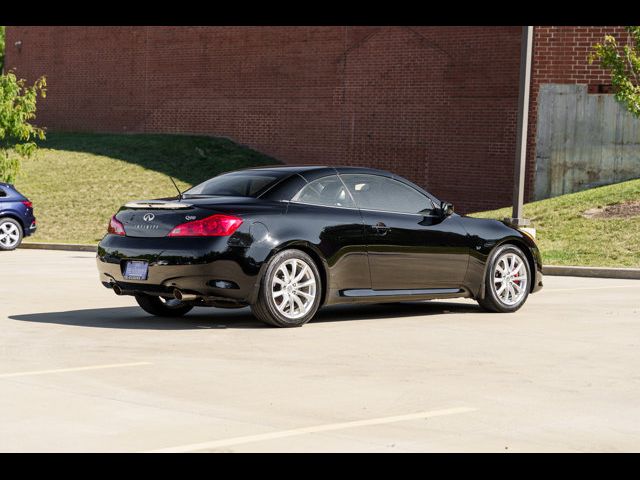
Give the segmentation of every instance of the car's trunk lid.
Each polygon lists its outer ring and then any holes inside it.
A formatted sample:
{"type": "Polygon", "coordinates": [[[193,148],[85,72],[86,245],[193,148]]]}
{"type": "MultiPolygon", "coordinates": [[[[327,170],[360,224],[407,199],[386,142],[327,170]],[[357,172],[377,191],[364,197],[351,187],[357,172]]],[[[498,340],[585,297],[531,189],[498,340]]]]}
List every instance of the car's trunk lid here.
{"type": "Polygon", "coordinates": [[[130,202],[124,205],[115,217],[123,224],[127,236],[134,237],[166,237],[174,227],[187,222],[201,219],[219,213],[236,214],[239,206],[255,199],[249,199],[233,197],[208,197],[206,198],[192,198],[179,200],[173,199],[164,199],[130,202]]]}

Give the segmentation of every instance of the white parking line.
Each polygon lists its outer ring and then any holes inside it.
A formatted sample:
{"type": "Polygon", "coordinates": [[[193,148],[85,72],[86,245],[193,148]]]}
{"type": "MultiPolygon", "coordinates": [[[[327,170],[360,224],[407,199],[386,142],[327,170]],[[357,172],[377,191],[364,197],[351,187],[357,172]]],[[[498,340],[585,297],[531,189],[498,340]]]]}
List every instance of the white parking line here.
{"type": "Polygon", "coordinates": [[[0,373],[0,378],[6,378],[37,375],[55,373],[59,373],[92,370],[115,368],[148,365],[153,364],[150,362],[136,362],[134,363],[110,364],[70,368],[46,370],[30,371],[10,373],[0,373]]]}
{"type": "Polygon", "coordinates": [[[474,408],[461,407],[446,409],[429,411],[405,415],[386,417],[355,421],[321,425],[296,429],[225,439],[165,448],[149,451],[145,453],[179,453],[190,452],[262,441],[322,432],[339,430],[358,427],[385,424],[410,420],[420,419],[471,412],[478,410],[474,408]]]}
{"type": "Polygon", "coordinates": [[[635,285],[619,285],[592,287],[585,287],[567,288],[563,288],[555,289],[551,288],[543,289],[542,291],[556,292],[561,291],[573,291],[590,290],[607,289],[630,288],[640,288],[640,281],[635,285]]]}

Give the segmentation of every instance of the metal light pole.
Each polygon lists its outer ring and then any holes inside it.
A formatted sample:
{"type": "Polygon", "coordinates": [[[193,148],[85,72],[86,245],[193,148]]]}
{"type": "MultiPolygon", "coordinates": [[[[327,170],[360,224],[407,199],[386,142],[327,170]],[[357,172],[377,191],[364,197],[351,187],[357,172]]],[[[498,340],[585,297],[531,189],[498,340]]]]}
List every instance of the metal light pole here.
{"type": "Polygon", "coordinates": [[[526,163],[528,119],[532,53],[533,39],[533,26],[524,26],[522,34],[520,73],[519,100],[517,120],[516,158],[515,162],[513,204],[512,218],[504,219],[517,226],[525,226],[531,224],[528,219],[523,218],[523,211],[526,163]]]}

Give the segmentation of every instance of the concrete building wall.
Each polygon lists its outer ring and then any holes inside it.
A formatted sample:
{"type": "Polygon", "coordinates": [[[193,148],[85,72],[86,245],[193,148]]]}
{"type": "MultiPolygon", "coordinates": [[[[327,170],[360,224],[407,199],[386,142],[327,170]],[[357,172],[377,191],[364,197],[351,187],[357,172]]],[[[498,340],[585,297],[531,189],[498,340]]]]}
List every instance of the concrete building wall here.
{"type": "Polygon", "coordinates": [[[612,94],[587,94],[587,85],[545,84],[540,89],[539,95],[536,152],[536,172],[535,199],[542,199],[603,185],[640,177],[640,121],[617,102],[612,94]]]}

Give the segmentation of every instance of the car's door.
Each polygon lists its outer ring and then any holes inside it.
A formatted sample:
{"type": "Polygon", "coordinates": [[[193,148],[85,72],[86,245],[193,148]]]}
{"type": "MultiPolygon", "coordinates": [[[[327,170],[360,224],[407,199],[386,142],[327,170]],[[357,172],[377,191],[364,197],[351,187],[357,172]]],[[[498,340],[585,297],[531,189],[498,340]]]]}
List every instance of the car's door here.
{"type": "Polygon", "coordinates": [[[469,256],[467,235],[457,216],[442,217],[431,199],[408,184],[387,176],[368,174],[340,174],[361,212],[365,226],[365,233],[373,290],[422,289],[457,287],[461,285],[466,273],[469,256]]]}
{"type": "Polygon", "coordinates": [[[370,279],[362,218],[351,197],[336,173],[313,179],[308,179],[308,183],[292,198],[287,211],[287,216],[298,222],[297,228],[302,228],[313,236],[308,239],[319,248],[328,264],[329,285],[332,292],[338,295],[340,291],[348,289],[370,289],[370,279]]]}

